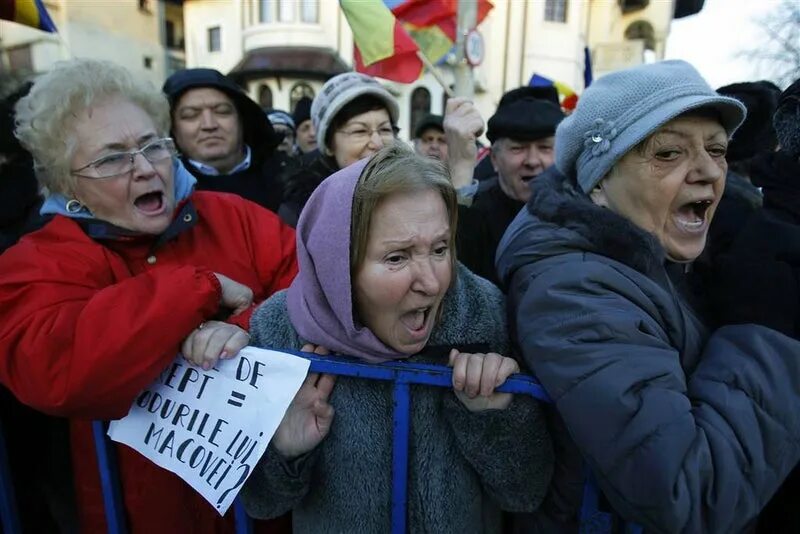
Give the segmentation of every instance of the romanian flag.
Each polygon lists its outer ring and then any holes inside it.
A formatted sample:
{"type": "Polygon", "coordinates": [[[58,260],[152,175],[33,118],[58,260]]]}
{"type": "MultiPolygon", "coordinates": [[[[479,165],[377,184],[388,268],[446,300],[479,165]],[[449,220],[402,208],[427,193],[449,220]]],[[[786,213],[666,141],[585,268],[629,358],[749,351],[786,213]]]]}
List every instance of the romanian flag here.
{"type": "Polygon", "coordinates": [[[423,62],[418,56],[419,48],[385,4],[380,0],[340,0],[340,4],[352,31],[355,44],[355,71],[403,83],[410,83],[418,79],[423,71],[423,62]]]}
{"type": "MultiPolygon", "coordinates": [[[[383,0],[386,5],[403,25],[429,60],[435,63],[441,60],[452,48],[456,41],[458,0],[383,0]]],[[[477,0],[478,7],[477,24],[483,21],[493,6],[488,0],[477,0]]]]}
{"type": "Polygon", "coordinates": [[[44,5],[42,0],[0,0],[0,19],[8,20],[29,26],[48,32],[56,32],[57,30],[44,5]]]}
{"type": "Polygon", "coordinates": [[[531,78],[528,85],[532,87],[555,87],[558,92],[561,99],[561,106],[566,110],[574,110],[577,104],[578,97],[574,90],[566,84],[562,82],[552,80],[538,74],[534,73],[531,78]]]}

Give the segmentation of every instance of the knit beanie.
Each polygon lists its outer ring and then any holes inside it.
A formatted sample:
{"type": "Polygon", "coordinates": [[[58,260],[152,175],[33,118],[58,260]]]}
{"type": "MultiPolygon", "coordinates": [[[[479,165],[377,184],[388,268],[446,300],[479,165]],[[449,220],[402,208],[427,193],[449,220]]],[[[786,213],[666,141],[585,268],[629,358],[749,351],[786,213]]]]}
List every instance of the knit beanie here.
{"type": "Polygon", "coordinates": [[[372,95],[384,102],[394,124],[398,121],[399,109],[396,99],[378,82],[372,77],[357,72],[348,72],[337,75],[326,82],[318,95],[314,98],[311,108],[311,119],[316,131],[316,139],[325,144],[327,130],[331,122],[338,112],[347,104],[359,96],[372,95]]]}
{"type": "Polygon", "coordinates": [[[295,125],[299,127],[303,122],[311,118],[310,111],[311,113],[312,100],[309,96],[304,96],[298,100],[293,111],[292,116],[295,125]]]}
{"type": "Polygon", "coordinates": [[[777,106],[780,89],[770,81],[757,81],[730,84],[717,89],[718,94],[735,98],[744,104],[747,110],[746,119],[737,131],[736,136],[728,145],[726,156],[727,161],[733,162],[751,158],[761,152],[773,152],[778,142],[772,124],[772,118],[777,106]]]}
{"type": "Polygon", "coordinates": [[[297,130],[296,129],[295,123],[291,115],[286,112],[282,110],[276,109],[269,109],[265,111],[270,122],[273,126],[277,125],[281,125],[286,126],[293,131],[297,130]]]}
{"type": "Polygon", "coordinates": [[[700,108],[712,108],[716,111],[729,137],[745,119],[746,109],[738,100],[721,96],[715,92],[692,66],[682,60],[669,60],[618,71],[600,78],[584,91],[574,112],[561,122],[556,131],[555,154],[555,165],[562,174],[575,177],[583,191],[588,193],[604,178],[618,160],[663,125],[687,111],[700,108]]]}
{"type": "Polygon", "coordinates": [[[780,96],[778,102],[777,109],[774,115],[773,122],[778,140],[782,151],[794,159],[800,159],[800,79],[798,79],[785,90],[780,96]]]}

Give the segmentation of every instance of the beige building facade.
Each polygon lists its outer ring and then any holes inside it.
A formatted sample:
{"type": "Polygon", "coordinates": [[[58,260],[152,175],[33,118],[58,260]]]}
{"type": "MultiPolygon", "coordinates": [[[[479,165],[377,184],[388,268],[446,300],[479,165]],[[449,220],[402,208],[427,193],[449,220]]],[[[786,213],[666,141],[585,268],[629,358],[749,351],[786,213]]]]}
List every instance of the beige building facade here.
{"type": "MultiPolygon", "coordinates": [[[[116,61],[159,87],[171,72],[183,67],[211,67],[233,76],[262,106],[291,110],[300,96],[315,96],[327,78],[351,68],[353,61],[353,37],[337,0],[44,0],[60,33],[50,34],[0,20],[0,59],[5,70],[44,72],[57,60],[72,57],[93,57],[116,61]]],[[[594,77],[610,71],[662,58],[677,0],[493,0],[494,7],[479,27],[485,43],[484,61],[474,69],[475,101],[486,118],[491,115],[504,91],[527,84],[533,73],[566,83],[580,93],[584,84],[584,46],[591,50],[594,77]]],[[[416,120],[426,113],[443,113],[446,98],[442,86],[429,72],[413,84],[384,83],[399,100],[401,137],[408,138],[416,120]]],[[[447,84],[453,85],[454,54],[436,68],[447,84]]]]}
{"type": "MultiPolygon", "coordinates": [[[[485,43],[484,61],[474,71],[476,86],[475,100],[485,117],[491,116],[504,91],[527,84],[533,73],[566,83],[578,92],[583,91],[584,45],[592,51],[595,75],[661,58],[673,11],[674,0],[495,0],[493,9],[479,27],[485,43]]],[[[185,0],[184,19],[187,30],[186,57],[188,67],[208,66],[233,75],[256,101],[265,106],[289,110],[300,96],[317,92],[328,77],[352,66],[353,37],[336,0],[185,0]],[[283,61],[281,55],[293,55],[292,49],[306,51],[283,61]]],[[[446,101],[443,88],[431,74],[427,73],[413,84],[384,83],[400,102],[401,114],[399,123],[402,137],[408,138],[415,120],[427,112],[442,113],[446,101]]],[[[452,61],[437,66],[446,83],[453,84],[452,61]]]]}
{"type": "Polygon", "coordinates": [[[140,78],[148,80],[159,88],[169,73],[185,66],[183,35],[183,10],[181,1],[143,0],[43,0],[58,30],[58,34],[52,34],[7,21],[0,21],[0,64],[4,70],[23,76],[47,71],[56,61],[77,57],[88,57],[113,61],[125,66],[140,78]]]}

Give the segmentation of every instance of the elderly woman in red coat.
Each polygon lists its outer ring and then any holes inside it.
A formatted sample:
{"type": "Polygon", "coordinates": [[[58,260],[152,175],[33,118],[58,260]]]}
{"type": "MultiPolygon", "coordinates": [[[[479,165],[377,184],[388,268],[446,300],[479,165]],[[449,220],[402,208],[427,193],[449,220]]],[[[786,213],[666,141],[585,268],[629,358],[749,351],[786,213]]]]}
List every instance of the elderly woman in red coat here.
{"type": "MultiPolygon", "coordinates": [[[[106,528],[89,424],[90,420],[124,417],[138,392],[151,382],[179,353],[207,370],[220,358],[233,357],[250,340],[247,331],[252,306],[290,283],[296,272],[294,233],[273,214],[236,196],[210,192],[193,192],[194,178],[177,162],[174,142],[166,136],[170,126],[166,97],[114,64],[91,60],[75,60],[63,63],[37,80],[29,95],[16,105],[17,136],[34,157],[37,175],[46,197],[41,213],[53,217],[45,227],[29,235],[0,256],[0,381],[25,403],[41,411],[72,418],[72,452],[82,532],[100,532],[106,528]]],[[[223,518],[183,481],[127,448],[117,448],[127,521],[132,532],[232,532],[231,517],[223,518]]]]}

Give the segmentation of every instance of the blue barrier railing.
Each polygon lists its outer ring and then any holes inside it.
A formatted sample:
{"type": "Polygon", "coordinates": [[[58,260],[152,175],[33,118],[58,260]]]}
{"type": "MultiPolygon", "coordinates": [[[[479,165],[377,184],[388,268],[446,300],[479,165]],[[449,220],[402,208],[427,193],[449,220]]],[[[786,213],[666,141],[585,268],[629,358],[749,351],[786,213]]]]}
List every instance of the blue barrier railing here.
{"type": "Polygon", "coordinates": [[[21,529],[16,505],[15,494],[11,478],[10,468],[8,460],[8,455],[5,444],[2,424],[0,422],[0,525],[2,525],[2,532],[9,534],[21,534],[21,529]]]}
{"type": "MultiPolygon", "coordinates": [[[[393,444],[392,457],[392,534],[405,534],[407,523],[407,498],[408,442],[410,430],[410,384],[426,385],[436,387],[452,387],[452,369],[444,366],[400,361],[381,364],[371,364],[350,358],[335,356],[320,356],[294,351],[285,351],[311,360],[310,372],[394,382],[393,444]]],[[[93,428],[109,534],[125,534],[127,530],[120,484],[113,442],[106,437],[106,424],[101,421],[94,421],[93,428]]],[[[0,511],[4,532],[15,534],[20,531],[13,499],[13,488],[5,464],[5,450],[0,432],[0,511]]],[[[595,524],[607,523],[610,533],[613,522],[612,515],[599,511],[599,493],[592,477],[588,472],[580,520],[595,524]]],[[[551,401],[540,384],[530,376],[517,374],[511,376],[495,391],[508,393],[529,395],[544,402],[551,401]]],[[[247,515],[239,499],[234,502],[234,511],[237,534],[253,534],[253,522],[247,515]]],[[[625,533],[639,534],[642,530],[634,525],[625,525],[625,533]]]]}

